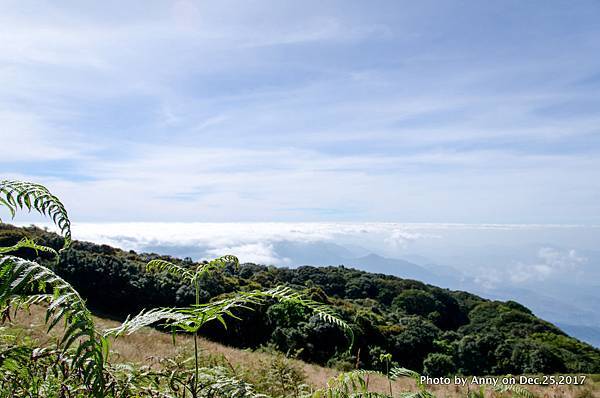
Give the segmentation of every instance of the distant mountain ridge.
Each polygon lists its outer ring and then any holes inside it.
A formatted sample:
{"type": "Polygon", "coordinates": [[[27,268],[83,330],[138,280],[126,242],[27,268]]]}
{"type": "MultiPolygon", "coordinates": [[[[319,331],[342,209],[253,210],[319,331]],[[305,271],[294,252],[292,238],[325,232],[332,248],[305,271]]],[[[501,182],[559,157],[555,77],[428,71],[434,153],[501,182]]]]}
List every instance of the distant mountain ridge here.
{"type": "Polygon", "coordinates": [[[576,336],[582,340],[588,342],[596,347],[600,347],[600,327],[591,326],[573,325],[566,324],[560,323],[555,324],[564,331],[570,335],[576,336]]]}
{"type": "Polygon", "coordinates": [[[396,275],[408,279],[431,281],[437,278],[437,276],[426,268],[411,262],[400,259],[396,259],[386,258],[373,253],[356,259],[347,260],[344,264],[348,266],[364,268],[368,266],[369,272],[376,273],[380,273],[390,275],[396,275]]]}

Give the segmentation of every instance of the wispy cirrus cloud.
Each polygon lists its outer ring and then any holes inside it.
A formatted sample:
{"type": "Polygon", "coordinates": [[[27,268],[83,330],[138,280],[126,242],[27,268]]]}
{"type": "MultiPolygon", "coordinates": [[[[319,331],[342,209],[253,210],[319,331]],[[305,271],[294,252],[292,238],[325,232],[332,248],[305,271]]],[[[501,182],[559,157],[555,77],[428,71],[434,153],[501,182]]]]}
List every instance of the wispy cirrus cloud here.
{"type": "Polygon", "coordinates": [[[593,111],[600,95],[594,82],[600,60],[588,55],[597,53],[600,33],[592,17],[598,8],[592,3],[573,6],[568,22],[554,14],[555,4],[528,14],[521,4],[499,9],[472,4],[466,8],[430,3],[411,4],[383,3],[377,8],[343,3],[261,4],[198,3],[182,1],[167,4],[142,2],[105,6],[7,3],[0,18],[0,108],[0,131],[4,152],[0,164],[6,175],[45,182],[64,197],[74,216],[82,220],[209,221],[304,220],[559,223],[600,223],[597,177],[600,144],[597,114],[593,111]]]}

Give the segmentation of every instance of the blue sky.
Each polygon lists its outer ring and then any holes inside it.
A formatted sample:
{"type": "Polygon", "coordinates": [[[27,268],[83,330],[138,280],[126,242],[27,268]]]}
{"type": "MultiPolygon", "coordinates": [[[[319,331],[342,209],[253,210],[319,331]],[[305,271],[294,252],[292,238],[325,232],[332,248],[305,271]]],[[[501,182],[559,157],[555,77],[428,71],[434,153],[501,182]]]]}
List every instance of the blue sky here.
{"type": "Polygon", "coordinates": [[[40,181],[61,195],[77,221],[349,221],[600,224],[600,4],[596,1],[481,2],[477,1],[364,2],[336,1],[186,2],[52,2],[5,1],[0,14],[0,168],[3,176],[40,181]]]}

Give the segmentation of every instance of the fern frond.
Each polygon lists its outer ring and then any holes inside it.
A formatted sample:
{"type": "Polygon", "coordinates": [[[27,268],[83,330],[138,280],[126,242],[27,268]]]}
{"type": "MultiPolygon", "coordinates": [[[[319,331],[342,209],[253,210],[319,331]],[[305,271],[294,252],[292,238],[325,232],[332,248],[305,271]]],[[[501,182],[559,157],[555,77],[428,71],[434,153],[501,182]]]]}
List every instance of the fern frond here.
{"type": "Polygon", "coordinates": [[[227,369],[219,367],[213,368],[199,368],[199,386],[202,396],[211,397],[234,398],[270,398],[266,395],[262,394],[256,392],[251,384],[230,375],[227,369]]]}
{"type": "Polygon", "coordinates": [[[144,327],[155,324],[178,329],[189,332],[195,332],[205,324],[210,321],[217,320],[226,326],[224,316],[229,316],[237,318],[232,311],[238,308],[250,308],[249,305],[261,304],[261,299],[257,294],[247,293],[240,293],[233,297],[212,302],[188,308],[158,308],[146,311],[144,310],[134,317],[130,319],[129,318],[119,326],[105,331],[105,336],[114,336],[129,335],[139,330],[144,327]]]}
{"type": "Polygon", "coordinates": [[[425,386],[421,379],[421,375],[417,372],[406,368],[400,367],[395,367],[390,370],[389,375],[390,380],[395,380],[400,377],[407,377],[411,378],[415,381],[418,391],[414,392],[406,392],[399,395],[404,398],[435,398],[435,395],[428,391],[425,386]]]}
{"type": "Polygon", "coordinates": [[[21,240],[12,246],[6,247],[0,247],[0,254],[4,254],[13,252],[17,251],[22,248],[29,248],[35,250],[37,254],[37,252],[45,252],[50,253],[58,259],[58,254],[53,248],[41,245],[36,244],[32,239],[26,237],[21,240]]]}
{"type": "Polygon", "coordinates": [[[311,394],[309,398],[394,398],[386,394],[375,392],[370,391],[360,392],[345,392],[345,390],[341,388],[328,388],[326,389],[318,390],[311,394]]]}
{"type": "Polygon", "coordinates": [[[413,379],[417,381],[421,381],[420,380],[421,375],[419,373],[409,369],[401,367],[395,367],[390,370],[390,377],[393,381],[394,380],[400,377],[408,377],[413,379]]]}
{"type": "Polygon", "coordinates": [[[146,266],[146,271],[151,272],[166,272],[190,283],[195,283],[204,275],[210,272],[225,268],[228,264],[233,264],[236,268],[239,267],[239,262],[238,258],[232,255],[226,255],[210,261],[210,262],[200,264],[194,269],[187,268],[170,262],[165,260],[159,259],[151,260],[146,266]]]}
{"type": "Polygon", "coordinates": [[[264,304],[268,298],[280,301],[291,301],[303,305],[317,313],[325,313],[324,320],[335,324],[350,329],[346,323],[333,314],[323,309],[322,305],[304,297],[299,293],[287,287],[277,287],[272,289],[262,291],[238,292],[235,296],[185,308],[158,308],[141,312],[136,316],[127,320],[118,327],[106,330],[104,336],[115,336],[128,335],[144,327],[156,324],[189,332],[196,332],[207,323],[213,321],[218,321],[226,328],[225,316],[238,319],[233,310],[238,309],[250,309],[254,306],[264,304]]]}
{"type": "Polygon", "coordinates": [[[352,370],[354,371],[340,373],[339,375],[331,378],[327,383],[327,387],[318,390],[312,394],[311,398],[390,398],[389,395],[376,392],[368,391],[368,383],[366,379],[368,375],[382,375],[380,372],[367,370],[352,370]]]}
{"type": "Polygon", "coordinates": [[[362,371],[351,371],[342,373],[335,377],[329,380],[328,387],[332,389],[339,389],[347,393],[355,391],[366,392],[368,387],[365,378],[366,373],[362,371]]]}
{"type": "Polygon", "coordinates": [[[0,205],[6,206],[10,212],[13,218],[17,211],[26,209],[29,211],[34,210],[45,216],[49,217],[59,229],[65,240],[63,249],[68,247],[71,242],[71,224],[66,209],[59,199],[55,196],[43,185],[27,182],[8,180],[0,180],[0,205]]]}
{"type": "Polygon", "coordinates": [[[399,397],[404,398],[437,398],[433,394],[427,391],[419,391],[415,392],[408,392],[400,393],[399,397]]]}
{"type": "Polygon", "coordinates": [[[494,391],[502,393],[509,392],[518,397],[527,398],[535,398],[534,394],[525,388],[519,385],[499,384],[491,387],[494,391]]]}
{"type": "Polygon", "coordinates": [[[124,335],[129,335],[145,327],[161,322],[165,322],[160,325],[176,325],[187,320],[191,316],[179,312],[183,309],[173,308],[156,308],[147,311],[143,310],[133,318],[128,317],[120,326],[108,329],[103,332],[105,337],[112,336],[116,337],[124,335]]]}
{"type": "Polygon", "coordinates": [[[191,270],[181,266],[162,259],[154,259],[149,262],[146,266],[146,272],[165,272],[171,274],[180,278],[186,281],[191,282],[194,276],[194,274],[191,270]]]}
{"type": "Polygon", "coordinates": [[[270,297],[282,302],[290,302],[298,304],[309,309],[323,321],[334,324],[340,327],[349,335],[352,346],[354,341],[354,335],[352,329],[349,324],[340,318],[333,310],[330,306],[317,302],[308,298],[300,292],[296,291],[288,286],[278,286],[262,293],[266,296],[270,297]]]}
{"type": "Polygon", "coordinates": [[[34,262],[11,256],[2,256],[0,260],[0,309],[5,308],[11,304],[29,305],[44,301],[48,302],[45,321],[49,331],[53,329],[59,322],[64,321],[65,330],[60,341],[61,346],[65,351],[77,343],[73,365],[82,371],[85,381],[91,385],[95,391],[102,392],[104,383],[103,368],[108,349],[107,342],[96,331],[91,314],[85,305],[84,301],[72,286],[49,269],[34,262]],[[51,290],[53,294],[48,294],[46,290],[51,290]]]}
{"type": "Polygon", "coordinates": [[[239,261],[237,257],[232,255],[226,255],[210,261],[211,262],[201,264],[197,267],[195,272],[194,279],[197,279],[206,274],[210,272],[225,268],[227,265],[232,264],[235,268],[239,268],[239,261]]]}
{"type": "Polygon", "coordinates": [[[52,301],[53,295],[49,294],[34,294],[30,295],[15,295],[7,297],[4,301],[4,304],[0,303],[0,323],[11,319],[10,311],[12,308],[15,318],[19,310],[28,309],[33,305],[46,304],[52,301]]]}
{"type": "MultiPolygon", "coordinates": [[[[22,309],[28,309],[33,305],[46,304],[50,302],[53,298],[53,294],[34,294],[30,295],[13,295],[12,297],[8,297],[4,306],[4,308],[8,309],[13,308],[15,316],[18,311],[22,309]]],[[[7,312],[5,317],[9,317],[9,313],[7,312]]],[[[2,309],[1,305],[0,309],[2,309]]]]}

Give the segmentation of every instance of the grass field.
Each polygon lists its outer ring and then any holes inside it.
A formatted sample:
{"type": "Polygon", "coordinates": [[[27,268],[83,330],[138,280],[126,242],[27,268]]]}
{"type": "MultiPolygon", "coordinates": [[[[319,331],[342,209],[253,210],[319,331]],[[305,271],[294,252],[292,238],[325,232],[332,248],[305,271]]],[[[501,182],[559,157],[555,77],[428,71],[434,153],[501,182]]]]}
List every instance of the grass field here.
{"type": "MultiPolygon", "coordinates": [[[[256,385],[259,389],[276,394],[286,393],[293,397],[293,392],[289,392],[290,382],[304,384],[309,388],[319,388],[324,386],[330,378],[340,374],[338,370],[310,364],[272,352],[241,350],[201,339],[200,343],[203,365],[208,366],[220,364],[229,367],[240,377],[256,385]]],[[[137,333],[114,340],[111,345],[111,361],[115,363],[133,363],[139,365],[158,366],[163,359],[184,358],[193,353],[193,340],[187,336],[178,336],[174,345],[171,335],[147,328],[137,333]]],[[[40,307],[32,307],[29,312],[21,311],[3,326],[24,337],[31,337],[41,344],[52,344],[57,332],[47,334],[44,327],[44,309],[40,307]]],[[[600,397],[600,377],[592,375],[587,378],[584,386],[526,386],[536,397],[560,398],[579,398],[600,397]]],[[[428,389],[439,397],[466,397],[469,391],[479,391],[479,386],[430,385],[428,389]]],[[[374,391],[389,392],[388,380],[380,376],[371,376],[368,383],[374,391]]],[[[415,390],[415,382],[406,378],[393,382],[392,388],[394,392],[415,390]]],[[[111,328],[118,325],[116,321],[95,317],[96,325],[102,329],[111,328]]],[[[485,392],[486,397],[509,396],[485,392]]]]}

